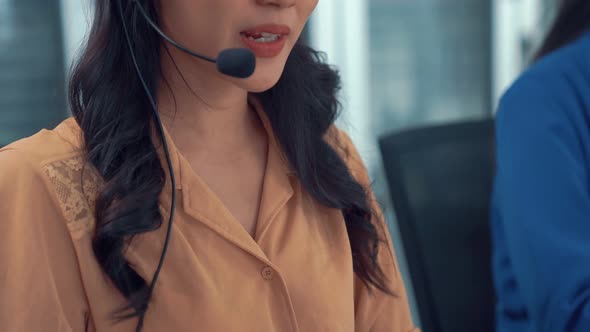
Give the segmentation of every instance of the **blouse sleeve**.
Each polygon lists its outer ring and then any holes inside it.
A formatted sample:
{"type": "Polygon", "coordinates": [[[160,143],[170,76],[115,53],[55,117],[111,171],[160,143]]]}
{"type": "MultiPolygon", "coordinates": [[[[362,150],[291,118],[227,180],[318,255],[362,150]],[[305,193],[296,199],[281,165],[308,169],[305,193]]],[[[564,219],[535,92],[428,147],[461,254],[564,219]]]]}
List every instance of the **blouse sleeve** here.
{"type": "Polygon", "coordinates": [[[371,207],[378,216],[375,227],[381,233],[379,237],[385,240],[379,248],[378,261],[386,277],[386,283],[395,295],[391,296],[376,289],[369,291],[363,282],[355,275],[355,332],[375,332],[379,331],[402,332],[417,332],[411,317],[406,291],[395,255],[391,237],[385,219],[372,191],[370,179],[368,173],[356,148],[349,137],[345,132],[338,130],[338,141],[343,150],[345,159],[352,174],[359,183],[365,187],[371,203],[371,207]]]}
{"type": "Polygon", "coordinates": [[[39,167],[32,160],[28,153],[13,148],[5,148],[0,151],[0,289],[2,293],[0,300],[0,331],[54,331],[59,332],[84,331],[88,315],[86,303],[71,237],[58,208],[56,207],[54,194],[49,191],[39,167]]]}

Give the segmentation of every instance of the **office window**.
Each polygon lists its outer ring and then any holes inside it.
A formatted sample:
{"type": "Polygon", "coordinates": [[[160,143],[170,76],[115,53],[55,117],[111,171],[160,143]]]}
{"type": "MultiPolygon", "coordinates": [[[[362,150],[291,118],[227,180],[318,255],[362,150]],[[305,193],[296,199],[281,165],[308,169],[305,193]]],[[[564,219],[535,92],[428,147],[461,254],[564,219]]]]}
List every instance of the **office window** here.
{"type": "Polygon", "coordinates": [[[53,127],[66,116],[63,58],[63,49],[61,25],[59,10],[59,0],[0,0],[0,147],[13,141],[32,134],[43,128],[53,127]]]}
{"type": "Polygon", "coordinates": [[[372,126],[378,135],[402,128],[419,126],[430,123],[451,121],[480,117],[490,113],[490,45],[490,1],[459,0],[447,1],[405,1],[371,0],[369,4],[370,14],[370,45],[372,126]]]}
{"type": "MultiPolygon", "coordinates": [[[[407,0],[403,1],[371,0],[369,4],[370,64],[371,71],[370,90],[371,109],[370,113],[372,133],[376,138],[385,134],[406,128],[485,117],[491,115],[491,17],[489,1],[460,0],[446,1],[407,0]]],[[[378,197],[382,197],[382,202],[388,204],[386,183],[378,156],[370,159],[372,173],[378,181],[375,188],[378,197]]]]}

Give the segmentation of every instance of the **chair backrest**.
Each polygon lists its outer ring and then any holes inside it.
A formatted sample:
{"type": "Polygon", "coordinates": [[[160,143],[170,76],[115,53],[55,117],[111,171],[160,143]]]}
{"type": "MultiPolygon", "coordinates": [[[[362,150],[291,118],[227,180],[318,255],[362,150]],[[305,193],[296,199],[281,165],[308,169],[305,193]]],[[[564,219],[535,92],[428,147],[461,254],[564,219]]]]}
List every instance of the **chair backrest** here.
{"type": "Polygon", "coordinates": [[[380,146],[391,195],[400,230],[416,298],[423,332],[492,332],[494,328],[494,295],[491,276],[491,244],[489,226],[489,205],[494,169],[494,124],[492,119],[436,126],[411,130],[380,138],[380,146]]]}

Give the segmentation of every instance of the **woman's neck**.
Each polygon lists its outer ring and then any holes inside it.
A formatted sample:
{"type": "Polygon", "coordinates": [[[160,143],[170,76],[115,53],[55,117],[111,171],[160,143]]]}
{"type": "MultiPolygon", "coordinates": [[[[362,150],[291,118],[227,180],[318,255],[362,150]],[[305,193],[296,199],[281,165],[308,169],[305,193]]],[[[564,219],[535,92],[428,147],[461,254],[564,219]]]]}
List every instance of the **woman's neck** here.
{"type": "Polygon", "coordinates": [[[237,152],[260,140],[262,126],[257,114],[250,109],[248,102],[248,92],[236,86],[218,74],[213,65],[193,58],[174,53],[174,63],[164,51],[162,58],[162,70],[163,78],[158,89],[158,108],[163,122],[178,149],[184,154],[212,154],[225,155],[237,152]]]}

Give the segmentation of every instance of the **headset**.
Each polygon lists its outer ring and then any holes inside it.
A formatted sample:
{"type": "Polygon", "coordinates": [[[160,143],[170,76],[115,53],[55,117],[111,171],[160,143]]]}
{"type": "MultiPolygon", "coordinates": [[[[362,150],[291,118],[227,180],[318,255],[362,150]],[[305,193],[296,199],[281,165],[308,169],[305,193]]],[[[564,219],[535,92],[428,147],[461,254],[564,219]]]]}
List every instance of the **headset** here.
{"type": "MultiPolygon", "coordinates": [[[[182,51],[190,55],[208,62],[215,63],[218,71],[225,75],[241,79],[249,77],[253,74],[256,66],[256,60],[253,52],[246,48],[231,48],[222,50],[216,59],[198,53],[191,50],[175,41],[163,32],[149,16],[138,0],[128,0],[135,6],[149,25],[165,40],[182,51]]],[[[175,178],[168,147],[163,128],[154,97],[150,91],[148,86],[139,67],[125,18],[122,2],[127,0],[117,0],[119,12],[125,36],[133,63],[136,71],[151,105],[161,138],[169,171],[172,191],[170,213],[165,239],[158,265],[154,273],[148,292],[148,301],[151,299],[152,293],[164,262],[170,238],[174,215],[176,199],[176,185],[175,178]]],[[[136,328],[136,332],[142,331],[146,311],[142,311],[136,328]]]]}

